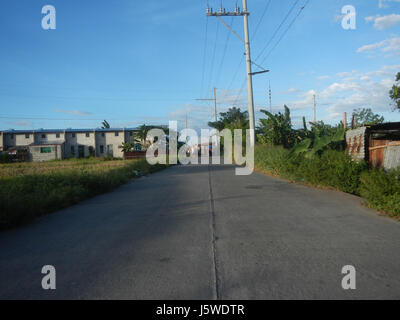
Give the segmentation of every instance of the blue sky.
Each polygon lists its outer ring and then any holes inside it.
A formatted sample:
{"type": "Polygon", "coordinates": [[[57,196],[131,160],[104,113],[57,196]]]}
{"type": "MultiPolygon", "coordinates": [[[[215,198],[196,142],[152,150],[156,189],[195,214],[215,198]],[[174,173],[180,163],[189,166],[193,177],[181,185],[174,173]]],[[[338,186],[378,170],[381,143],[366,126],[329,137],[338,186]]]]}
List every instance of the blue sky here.
{"type": "MultiPolygon", "coordinates": [[[[106,119],[115,127],[131,127],[146,123],[159,124],[178,119],[183,126],[186,113],[190,127],[200,128],[213,118],[212,103],[195,101],[196,98],[211,97],[213,86],[217,87],[218,108],[221,112],[233,105],[247,109],[247,90],[245,86],[244,44],[214,17],[205,17],[206,0],[149,0],[143,1],[121,0],[105,1],[51,0],[3,0],[0,12],[0,129],[69,128],[98,128],[102,119],[106,119]],[[42,7],[49,4],[56,8],[57,30],[42,30],[42,7]]],[[[267,74],[258,75],[253,78],[256,110],[269,109],[268,85],[271,81],[273,110],[277,112],[286,104],[291,108],[294,122],[298,123],[303,115],[312,120],[312,96],[316,94],[318,119],[331,123],[340,121],[345,111],[349,113],[355,108],[370,107],[390,121],[400,121],[400,111],[392,112],[388,92],[400,67],[400,0],[310,0],[279,43],[276,43],[307,0],[248,0],[252,54],[253,61],[271,71],[267,74]],[[342,6],[351,4],[356,8],[356,30],[344,30],[341,25],[342,6]],[[273,39],[269,41],[295,2],[294,8],[273,39]],[[263,55],[255,59],[268,43],[263,55]]],[[[244,21],[239,17],[224,17],[225,21],[242,37],[244,21]]],[[[221,5],[232,11],[236,0],[223,0],[221,5]]],[[[209,5],[216,10],[220,5],[220,0],[209,0],[209,5]]]]}

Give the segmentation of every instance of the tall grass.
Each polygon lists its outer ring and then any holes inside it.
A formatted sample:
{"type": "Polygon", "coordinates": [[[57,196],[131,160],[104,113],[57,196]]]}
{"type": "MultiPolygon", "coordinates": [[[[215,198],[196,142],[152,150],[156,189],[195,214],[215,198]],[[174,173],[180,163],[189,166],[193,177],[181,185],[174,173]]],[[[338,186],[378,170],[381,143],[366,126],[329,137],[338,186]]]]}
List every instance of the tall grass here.
{"type": "Polygon", "coordinates": [[[138,171],[144,174],[153,172],[162,169],[164,165],[150,166],[145,159],[140,160],[114,161],[103,161],[99,159],[76,159],[72,160],[56,161],[42,163],[20,163],[0,165],[0,230],[16,226],[30,221],[36,217],[71,205],[88,198],[111,190],[137,176],[138,171]]]}
{"type": "Polygon", "coordinates": [[[366,162],[358,162],[352,161],[350,157],[342,151],[328,150],[319,155],[308,158],[302,155],[292,155],[290,151],[278,146],[257,146],[255,150],[255,164],[257,168],[267,172],[293,181],[305,183],[316,186],[327,186],[344,192],[362,196],[370,206],[387,213],[392,216],[400,217],[400,168],[386,172],[382,170],[369,170],[366,162]]]}

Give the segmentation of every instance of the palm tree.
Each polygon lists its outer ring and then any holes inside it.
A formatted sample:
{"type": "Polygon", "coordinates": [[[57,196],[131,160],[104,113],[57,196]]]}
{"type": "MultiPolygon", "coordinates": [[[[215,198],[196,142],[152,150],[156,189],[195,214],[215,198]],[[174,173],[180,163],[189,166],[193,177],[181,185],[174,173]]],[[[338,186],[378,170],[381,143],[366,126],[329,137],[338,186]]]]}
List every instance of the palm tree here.
{"type": "Polygon", "coordinates": [[[102,129],[109,129],[110,127],[110,125],[105,119],[102,123],[102,129]]]}
{"type": "Polygon", "coordinates": [[[140,126],[138,131],[136,132],[135,133],[134,137],[135,141],[145,148],[147,147],[149,143],[148,144],[147,135],[148,133],[151,129],[151,127],[144,124],[140,126]]]}

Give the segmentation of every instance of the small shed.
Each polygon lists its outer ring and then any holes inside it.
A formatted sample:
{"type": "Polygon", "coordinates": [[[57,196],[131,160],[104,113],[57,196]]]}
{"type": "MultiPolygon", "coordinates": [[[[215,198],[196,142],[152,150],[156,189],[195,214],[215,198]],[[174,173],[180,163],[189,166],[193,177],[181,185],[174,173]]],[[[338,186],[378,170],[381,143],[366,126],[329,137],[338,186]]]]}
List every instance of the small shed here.
{"type": "Polygon", "coordinates": [[[360,127],[360,128],[346,131],[346,147],[347,151],[354,160],[364,160],[368,162],[371,168],[383,168],[386,170],[399,167],[400,165],[400,122],[393,122],[391,123],[387,123],[360,127]]]}
{"type": "Polygon", "coordinates": [[[58,142],[35,143],[29,145],[29,155],[30,161],[38,162],[43,161],[56,160],[60,160],[64,159],[65,149],[64,151],[65,141],[56,141],[58,142]]]}

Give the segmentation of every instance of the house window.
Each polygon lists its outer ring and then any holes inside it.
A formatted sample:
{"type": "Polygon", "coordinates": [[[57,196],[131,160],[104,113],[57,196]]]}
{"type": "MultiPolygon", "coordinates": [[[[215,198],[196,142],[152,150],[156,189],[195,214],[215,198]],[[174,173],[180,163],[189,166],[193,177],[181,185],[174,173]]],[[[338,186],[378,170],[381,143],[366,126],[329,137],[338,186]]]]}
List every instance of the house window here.
{"type": "Polygon", "coordinates": [[[75,147],[73,146],[71,146],[71,154],[74,155],[75,153],[75,147]]]}
{"type": "Polygon", "coordinates": [[[30,135],[29,134],[25,134],[25,138],[28,139],[29,139],[30,135]]]}
{"type": "Polygon", "coordinates": [[[42,134],[41,137],[43,139],[45,139],[46,138],[46,134],[42,134]]]}
{"type": "Polygon", "coordinates": [[[75,133],[72,133],[72,138],[75,138],[75,133]]]}
{"type": "Polygon", "coordinates": [[[101,154],[104,153],[104,146],[102,145],[100,145],[100,152],[101,154]]]}
{"type": "Polygon", "coordinates": [[[102,131],[101,136],[104,137],[105,135],[104,131],[103,133],[102,131]]]}
{"type": "Polygon", "coordinates": [[[115,136],[119,136],[119,132],[115,132],[115,136]]]}
{"type": "Polygon", "coordinates": [[[86,137],[90,137],[90,133],[86,133],[86,137]]]}
{"type": "Polygon", "coordinates": [[[132,130],[130,133],[129,131],[129,135],[132,136],[133,134],[132,130]]]}
{"type": "Polygon", "coordinates": [[[60,134],[58,133],[56,133],[56,138],[60,138],[60,134]]]}
{"type": "Polygon", "coordinates": [[[40,149],[40,153],[51,153],[51,147],[41,147],[40,149]]]}

